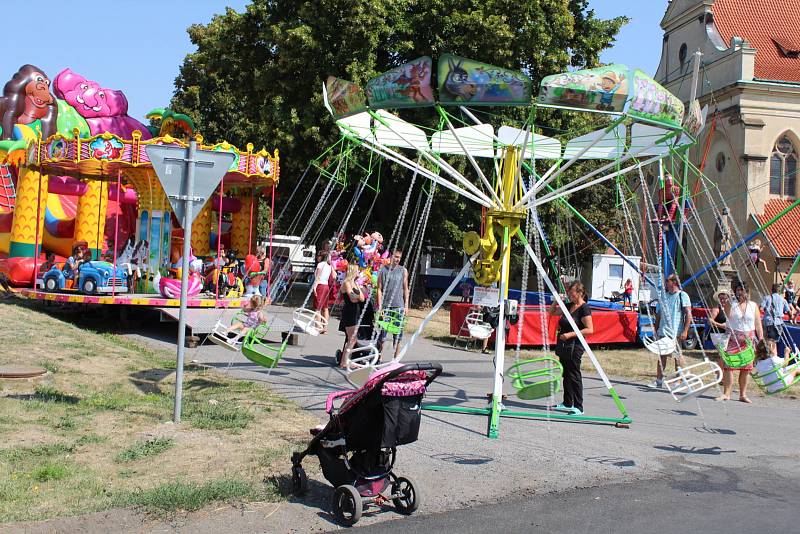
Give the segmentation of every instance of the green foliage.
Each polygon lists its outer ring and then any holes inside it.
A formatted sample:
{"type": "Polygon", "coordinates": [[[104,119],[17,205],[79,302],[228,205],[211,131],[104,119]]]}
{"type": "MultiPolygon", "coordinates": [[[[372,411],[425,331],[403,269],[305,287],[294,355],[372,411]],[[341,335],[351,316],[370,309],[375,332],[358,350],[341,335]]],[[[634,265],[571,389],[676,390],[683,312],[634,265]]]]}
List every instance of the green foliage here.
{"type": "Polygon", "coordinates": [[[11,462],[18,462],[34,458],[46,458],[74,452],[76,448],[75,445],[71,445],[64,443],[55,443],[51,444],[44,444],[31,447],[20,447],[9,449],[0,450],[0,460],[11,462]]]}
{"type": "Polygon", "coordinates": [[[65,464],[56,462],[48,462],[35,468],[31,474],[31,478],[37,481],[42,482],[57,480],[61,480],[67,477],[70,472],[65,464]]]}
{"type": "Polygon", "coordinates": [[[57,373],[59,369],[59,366],[57,362],[52,360],[47,359],[41,362],[41,366],[51,373],[57,373]]]}
{"type": "Polygon", "coordinates": [[[202,402],[196,401],[188,403],[185,408],[185,416],[191,423],[194,427],[202,429],[233,430],[244,429],[254,418],[253,414],[246,409],[228,401],[202,402]]]}
{"type": "Polygon", "coordinates": [[[116,456],[115,461],[119,463],[130,462],[143,458],[157,455],[169,449],[175,444],[173,438],[156,437],[149,440],[136,442],[131,446],[121,452],[116,456]]]}
{"type": "Polygon", "coordinates": [[[116,499],[117,506],[139,506],[156,513],[197,510],[210,503],[218,501],[251,500],[259,499],[267,496],[265,490],[252,482],[236,479],[224,479],[208,482],[204,484],[177,482],[166,483],[151,489],[138,491],[119,495],[116,499]]]}
{"type": "Polygon", "coordinates": [[[51,386],[45,385],[40,385],[35,388],[35,392],[33,396],[33,399],[43,402],[52,403],[56,403],[75,404],[81,400],[78,397],[64,393],[51,386]]]}
{"type": "MultiPolygon", "coordinates": [[[[378,74],[423,54],[436,58],[447,51],[503,67],[523,70],[537,83],[542,77],[571,68],[598,67],[600,52],[611,45],[626,19],[621,17],[609,20],[598,19],[585,0],[529,0],[515,3],[504,0],[325,0],[318,2],[254,0],[242,14],[230,9],[206,25],[192,25],[187,32],[198,51],[187,55],[180,70],[171,107],[192,117],[207,141],[227,140],[242,147],[248,141],[281,151],[280,199],[286,200],[308,163],[339,137],[321,99],[321,84],[331,74],[361,83],[378,74]]],[[[478,227],[481,211],[451,193],[439,190],[428,227],[444,230],[427,232],[432,244],[458,245],[463,231],[478,227]]],[[[390,235],[409,184],[408,172],[388,165],[381,171],[381,205],[390,208],[374,210],[369,226],[390,235]]],[[[575,115],[543,110],[536,119],[547,135],[587,126],[590,122],[575,115]]],[[[435,128],[437,119],[430,110],[411,110],[403,113],[413,122],[435,128]]],[[[525,109],[503,108],[492,111],[508,120],[524,120],[525,109]]],[[[369,202],[362,200],[351,221],[359,221],[365,216],[369,202]]],[[[340,206],[322,236],[328,235],[342,215],[346,206],[340,206]]],[[[295,199],[281,223],[292,221],[301,203],[295,199]]],[[[615,219],[606,209],[595,223],[603,227],[615,219]]],[[[260,209],[259,232],[266,232],[267,209],[260,209]]],[[[307,179],[296,198],[309,194],[313,179],[307,179]]],[[[277,229],[285,232],[288,223],[277,229]]]]}

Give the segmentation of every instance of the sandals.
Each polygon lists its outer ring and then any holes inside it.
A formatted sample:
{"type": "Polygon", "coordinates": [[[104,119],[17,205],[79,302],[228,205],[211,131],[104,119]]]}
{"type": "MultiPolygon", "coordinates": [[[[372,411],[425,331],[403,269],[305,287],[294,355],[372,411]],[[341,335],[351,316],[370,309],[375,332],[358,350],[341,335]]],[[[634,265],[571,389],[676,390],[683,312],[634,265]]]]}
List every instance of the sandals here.
{"type": "Polygon", "coordinates": [[[730,400],[730,397],[723,395],[722,395],[715,397],[714,401],[726,401],[730,400]]]}

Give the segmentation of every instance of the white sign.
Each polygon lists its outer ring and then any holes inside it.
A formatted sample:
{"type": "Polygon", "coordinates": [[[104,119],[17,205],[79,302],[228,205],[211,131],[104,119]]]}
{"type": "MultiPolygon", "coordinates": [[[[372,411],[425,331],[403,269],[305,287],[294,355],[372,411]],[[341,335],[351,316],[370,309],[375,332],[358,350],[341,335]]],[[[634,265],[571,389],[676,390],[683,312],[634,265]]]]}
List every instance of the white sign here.
{"type": "Polygon", "coordinates": [[[472,301],[473,305],[489,307],[498,307],[500,300],[500,292],[498,288],[475,286],[473,289],[472,301]]]}

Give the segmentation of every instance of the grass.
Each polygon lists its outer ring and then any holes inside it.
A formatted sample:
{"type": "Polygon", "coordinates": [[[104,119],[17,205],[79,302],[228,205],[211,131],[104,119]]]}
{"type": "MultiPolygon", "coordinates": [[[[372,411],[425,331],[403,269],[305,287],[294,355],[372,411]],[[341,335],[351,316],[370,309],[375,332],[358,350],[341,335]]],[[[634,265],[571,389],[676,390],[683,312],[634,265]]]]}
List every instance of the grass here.
{"type": "Polygon", "coordinates": [[[215,403],[202,403],[196,402],[188,404],[184,413],[187,420],[189,420],[194,427],[202,429],[231,430],[238,430],[245,429],[254,418],[253,414],[233,403],[222,401],[215,403]]]}
{"type": "Polygon", "coordinates": [[[157,437],[149,440],[136,442],[131,446],[121,452],[116,456],[115,461],[119,463],[123,463],[135,461],[144,458],[155,456],[168,450],[174,446],[174,439],[170,438],[157,437]]]}
{"type": "Polygon", "coordinates": [[[66,478],[69,473],[68,467],[65,464],[56,462],[48,462],[36,468],[31,475],[33,479],[39,482],[57,481],[66,478]]]}
{"type": "Polygon", "coordinates": [[[40,365],[45,369],[51,373],[57,373],[60,367],[58,363],[52,360],[47,359],[40,362],[40,365]]]}
{"type": "Polygon", "coordinates": [[[153,513],[162,514],[166,512],[189,511],[197,510],[213,502],[220,502],[264,500],[272,496],[268,490],[262,484],[240,479],[227,478],[203,483],[196,483],[179,481],[166,483],[147,490],[140,490],[120,495],[116,499],[117,505],[142,507],[153,513]]]}
{"type": "Polygon", "coordinates": [[[110,332],[97,332],[94,328],[110,321],[90,312],[70,316],[76,325],[40,311],[48,309],[32,303],[0,304],[0,347],[0,364],[40,365],[51,371],[38,380],[0,380],[0,524],[83,514],[121,506],[134,506],[159,513],[196,509],[212,502],[271,500],[280,498],[274,488],[263,480],[280,480],[288,477],[291,444],[303,441],[315,419],[258,383],[234,380],[212,370],[187,366],[185,376],[183,425],[171,425],[174,396],[174,357],[171,351],[156,350],[110,332]],[[275,450],[270,457],[263,452],[275,450]]]}

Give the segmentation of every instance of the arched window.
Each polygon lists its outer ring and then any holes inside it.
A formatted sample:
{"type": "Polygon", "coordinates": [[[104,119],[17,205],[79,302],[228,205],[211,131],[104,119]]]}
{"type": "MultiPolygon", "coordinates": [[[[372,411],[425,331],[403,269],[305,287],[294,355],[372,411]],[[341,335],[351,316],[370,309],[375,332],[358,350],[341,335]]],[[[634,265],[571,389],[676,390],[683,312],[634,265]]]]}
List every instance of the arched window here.
{"type": "Polygon", "coordinates": [[[783,135],[776,143],[770,159],[770,194],[778,195],[788,197],[796,197],[796,191],[797,156],[794,146],[788,137],[783,135]]]}

